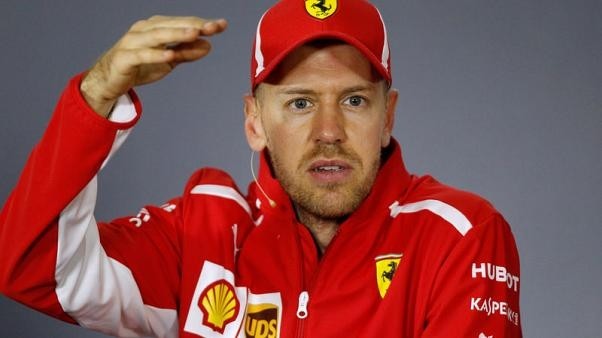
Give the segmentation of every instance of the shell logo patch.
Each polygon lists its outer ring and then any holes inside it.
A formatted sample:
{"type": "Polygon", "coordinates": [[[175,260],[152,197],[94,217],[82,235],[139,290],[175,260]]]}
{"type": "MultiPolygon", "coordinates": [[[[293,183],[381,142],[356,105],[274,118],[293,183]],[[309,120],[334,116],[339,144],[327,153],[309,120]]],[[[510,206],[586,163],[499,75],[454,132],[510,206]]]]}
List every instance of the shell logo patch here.
{"type": "Polygon", "coordinates": [[[338,4],[338,0],[305,0],[305,7],[308,14],[315,18],[320,19],[325,19],[335,13],[338,4]]]}
{"type": "Polygon", "coordinates": [[[376,269],[376,279],[379,292],[381,298],[384,298],[396,272],[400,261],[403,254],[390,254],[388,255],[377,256],[375,259],[376,269]]]}
{"type": "Polygon", "coordinates": [[[224,279],[215,282],[207,286],[203,291],[200,296],[198,304],[203,314],[203,325],[207,326],[220,333],[223,334],[227,324],[233,321],[237,318],[240,309],[240,305],[237,299],[235,291],[232,285],[224,279]]]}

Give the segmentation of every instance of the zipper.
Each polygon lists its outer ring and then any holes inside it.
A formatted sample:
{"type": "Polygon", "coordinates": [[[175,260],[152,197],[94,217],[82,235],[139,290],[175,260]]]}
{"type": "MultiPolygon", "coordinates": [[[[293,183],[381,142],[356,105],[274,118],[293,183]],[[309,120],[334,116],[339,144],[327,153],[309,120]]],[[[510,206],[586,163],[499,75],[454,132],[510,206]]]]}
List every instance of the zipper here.
{"type": "Polygon", "coordinates": [[[309,301],[309,293],[306,291],[302,291],[299,296],[297,312],[296,314],[298,319],[304,319],[307,317],[308,313],[307,309],[307,305],[309,301]]]}
{"type": "Polygon", "coordinates": [[[305,318],[307,318],[308,314],[307,306],[309,301],[309,293],[304,290],[299,295],[298,305],[296,314],[298,319],[297,332],[297,337],[300,338],[304,337],[304,330],[305,318]]]}
{"type": "MultiPolygon", "coordinates": [[[[309,293],[305,284],[304,267],[304,255],[303,248],[301,242],[301,236],[299,233],[299,229],[295,229],[295,238],[297,245],[299,256],[299,275],[301,278],[301,288],[302,290],[299,295],[298,301],[298,305],[296,314],[298,319],[297,320],[297,328],[296,337],[300,338],[304,337],[304,328],[305,320],[308,315],[308,311],[307,307],[309,300],[309,293]]],[[[301,223],[295,222],[296,226],[303,226],[301,223]]]]}
{"type": "MultiPolygon", "coordinates": [[[[299,295],[297,311],[296,313],[298,320],[296,337],[300,338],[304,337],[304,327],[305,321],[309,314],[308,307],[310,298],[309,294],[319,275],[321,268],[328,253],[338,237],[340,237],[341,228],[340,226],[337,232],[332,239],[324,253],[318,261],[312,280],[310,281],[310,285],[306,285],[305,281],[303,268],[304,254],[301,243],[300,235],[297,231],[296,238],[300,256],[300,271],[302,290],[299,295]]],[[[302,223],[296,223],[300,226],[304,226],[302,223]]],[[[304,230],[309,232],[309,228],[304,230]]],[[[309,235],[312,236],[310,231],[309,235]]]]}

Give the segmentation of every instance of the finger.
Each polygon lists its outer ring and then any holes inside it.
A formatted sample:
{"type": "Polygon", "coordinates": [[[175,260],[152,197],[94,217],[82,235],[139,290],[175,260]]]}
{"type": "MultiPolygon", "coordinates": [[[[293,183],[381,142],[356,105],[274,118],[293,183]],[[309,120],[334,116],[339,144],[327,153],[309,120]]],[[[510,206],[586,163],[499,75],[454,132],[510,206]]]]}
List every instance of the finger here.
{"type": "MultiPolygon", "coordinates": [[[[192,28],[204,32],[203,28],[205,24],[215,22],[218,27],[217,31],[220,32],[220,27],[224,27],[225,20],[221,19],[214,20],[191,16],[186,17],[178,16],[154,16],[146,20],[139,21],[132,26],[131,31],[144,31],[160,27],[183,28],[192,28]]],[[[214,34],[213,29],[209,29],[210,34],[214,34]]],[[[214,25],[210,24],[211,28],[214,25]]]]}
{"type": "Polygon", "coordinates": [[[184,62],[188,62],[197,60],[203,57],[209,53],[211,49],[211,45],[209,41],[202,39],[192,42],[188,43],[179,45],[174,51],[174,55],[173,62],[177,64],[184,62]]]}
{"type": "Polygon", "coordinates": [[[208,20],[206,19],[195,16],[175,16],[159,15],[155,15],[150,17],[146,20],[154,22],[179,21],[188,20],[194,21],[199,19],[202,20],[208,20]]]}
{"type": "Polygon", "coordinates": [[[199,17],[187,16],[168,16],[156,15],[146,19],[140,20],[133,24],[130,30],[135,31],[142,31],[162,26],[165,27],[170,27],[195,26],[200,29],[205,22],[209,21],[208,19],[204,19],[199,17]]]}
{"type": "Polygon", "coordinates": [[[217,19],[215,20],[207,21],[203,26],[201,30],[201,33],[206,36],[209,36],[217,34],[222,32],[227,29],[228,23],[225,19],[217,19]]]}
{"type": "Polygon", "coordinates": [[[176,45],[180,43],[189,42],[196,40],[199,34],[199,30],[192,28],[183,28],[161,27],[160,27],[145,31],[131,32],[125,35],[120,43],[120,49],[135,49],[145,47],[159,47],[167,45],[176,45]]]}
{"type": "Polygon", "coordinates": [[[113,57],[113,63],[117,71],[122,74],[128,74],[133,71],[137,67],[141,65],[150,64],[169,63],[174,61],[175,53],[173,50],[167,50],[143,48],[144,49],[124,50],[115,51],[113,57]]]}

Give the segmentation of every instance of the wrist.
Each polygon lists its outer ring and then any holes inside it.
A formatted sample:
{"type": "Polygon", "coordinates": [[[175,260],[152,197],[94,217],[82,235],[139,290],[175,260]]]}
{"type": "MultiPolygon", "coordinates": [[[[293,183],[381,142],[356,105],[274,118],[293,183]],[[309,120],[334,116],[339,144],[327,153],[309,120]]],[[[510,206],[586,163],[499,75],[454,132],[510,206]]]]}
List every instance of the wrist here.
{"type": "Polygon", "coordinates": [[[109,99],[104,97],[99,91],[93,76],[92,77],[90,72],[84,76],[79,88],[83,98],[90,107],[93,110],[99,115],[105,118],[108,118],[113,107],[117,99],[109,99]]]}

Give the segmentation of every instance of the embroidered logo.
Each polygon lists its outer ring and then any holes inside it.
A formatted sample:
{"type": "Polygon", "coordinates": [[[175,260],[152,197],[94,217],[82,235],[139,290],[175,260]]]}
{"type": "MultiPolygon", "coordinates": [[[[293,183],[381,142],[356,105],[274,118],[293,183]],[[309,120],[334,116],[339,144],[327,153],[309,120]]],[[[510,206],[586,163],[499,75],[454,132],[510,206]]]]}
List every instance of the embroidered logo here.
{"type": "Polygon", "coordinates": [[[338,3],[337,0],[305,0],[305,7],[307,12],[313,17],[319,19],[325,19],[330,16],[336,11],[338,3]]]}
{"type": "Polygon", "coordinates": [[[388,255],[377,256],[375,259],[376,263],[376,276],[377,284],[381,298],[384,298],[396,272],[398,268],[399,263],[403,254],[390,254],[388,255]]]}
{"type": "Polygon", "coordinates": [[[212,328],[213,330],[223,334],[227,324],[233,321],[237,318],[240,307],[233,286],[228,282],[222,279],[211,284],[206,287],[201,294],[198,305],[203,313],[203,325],[212,328]]]}

